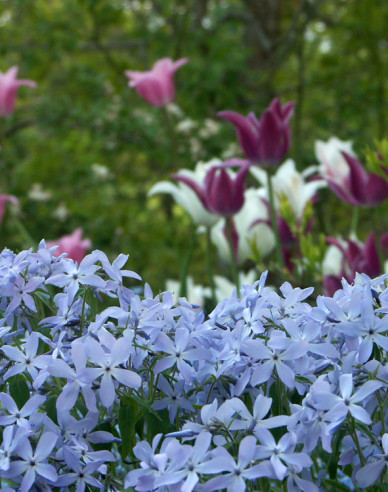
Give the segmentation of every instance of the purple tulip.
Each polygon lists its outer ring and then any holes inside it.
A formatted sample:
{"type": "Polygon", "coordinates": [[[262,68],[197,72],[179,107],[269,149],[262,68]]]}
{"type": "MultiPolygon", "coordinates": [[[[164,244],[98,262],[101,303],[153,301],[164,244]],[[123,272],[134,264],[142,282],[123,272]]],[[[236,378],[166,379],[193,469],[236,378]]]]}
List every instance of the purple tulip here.
{"type": "Polygon", "coordinates": [[[22,85],[27,85],[31,87],[36,87],[37,84],[33,81],[29,80],[17,80],[18,67],[14,66],[5,73],[0,72],[0,118],[5,118],[9,116],[14,112],[17,93],[17,89],[22,85]]]}
{"type": "Polygon", "coordinates": [[[282,106],[279,98],[275,98],[271,103],[268,109],[265,110],[259,121],[253,112],[246,117],[232,111],[222,111],[218,115],[230,121],[236,128],[239,141],[245,155],[251,162],[266,167],[270,167],[280,163],[288,151],[290,146],[291,134],[289,123],[295,104],[294,102],[289,102],[282,106]]]}
{"type": "Polygon", "coordinates": [[[245,181],[248,171],[248,166],[241,167],[236,176],[233,179],[227,170],[221,166],[215,166],[209,170],[205,178],[203,186],[200,186],[198,183],[184,175],[176,174],[172,175],[172,177],[184,183],[192,188],[196,193],[206,209],[212,213],[225,217],[231,216],[240,211],[244,203],[244,195],[245,181]]]}
{"type": "Polygon", "coordinates": [[[173,78],[175,71],[188,62],[187,57],[174,62],[169,58],[163,58],[155,63],[152,70],[143,72],[133,71],[126,71],[125,74],[130,79],[129,86],[135,88],[138,94],[146,100],[150,105],[157,107],[163,107],[173,101],[175,96],[175,87],[173,78]]]}
{"type": "Polygon", "coordinates": [[[363,166],[357,158],[343,151],[342,153],[349,168],[349,173],[344,178],[340,179],[326,178],[329,185],[333,192],[341,199],[353,205],[359,205],[377,206],[388,197],[388,182],[383,178],[373,173],[367,173],[363,166]]]}

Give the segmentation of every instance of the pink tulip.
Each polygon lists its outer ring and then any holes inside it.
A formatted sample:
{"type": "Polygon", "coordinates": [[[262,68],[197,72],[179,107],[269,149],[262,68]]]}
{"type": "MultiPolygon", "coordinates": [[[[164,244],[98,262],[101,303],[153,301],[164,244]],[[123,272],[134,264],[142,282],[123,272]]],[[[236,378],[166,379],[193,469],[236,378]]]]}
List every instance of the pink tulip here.
{"type": "Polygon", "coordinates": [[[129,86],[135,88],[138,94],[154,107],[161,107],[165,106],[174,100],[175,94],[174,75],[175,71],[189,61],[185,58],[174,62],[169,58],[163,58],[155,63],[151,71],[140,72],[134,71],[126,71],[125,75],[130,78],[129,86]]]}
{"type": "Polygon", "coordinates": [[[2,222],[4,217],[6,205],[7,202],[11,202],[12,203],[16,206],[19,204],[18,200],[15,196],[9,195],[0,195],[0,223],[2,222]]]}
{"type": "Polygon", "coordinates": [[[14,66],[5,73],[0,72],[0,118],[4,118],[10,115],[14,112],[17,93],[18,87],[22,85],[27,85],[31,87],[36,87],[37,84],[33,81],[29,80],[17,80],[18,67],[14,66]]]}
{"type": "Polygon", "coordinates": [[[67,256],[77,262],[80,263],[86,254],[86,250],[91,249],[91,241],[88,239],[82,239],[83,231],[80,227],[71,234],[63,237],[57,240],[51,241],[46,242],[48,248],[55,246],[59,246],[57,250],[53,253],[57,257],[64,253],[67,253],[67,256]]]}
{"type": "Polygon", "coordinates": [[[248,166],[241,167],[235,178],[232,178],[226,168],[219,166],[215,166],[209,170],[205,178],[203,186],[201,186],[196,182],[186,176],[178,174],[172,175],[173,178],[184,183],[189,186],[194,190],[206,209],[210,212],[224,217],[228,217],[235,214],[240,211],[244,204],[244,195],[245,181],[248,171],[248,166]]]}
{"type": "Polygon", "coordinates": [[[243,151],[248,159],[253,163],[266,167],[270,167],[278,164],[282,161],[289,149],[291,138],[291,133],[289,121],[293,113],[295,102],[290,102],[282,106],[278,97],[271,102],[269,109],[265,110],[259,121],[253,112],[246,117],[232,111],[223,111],[218,114],[232,123],[236,128],[239,141],[243,151]]]}

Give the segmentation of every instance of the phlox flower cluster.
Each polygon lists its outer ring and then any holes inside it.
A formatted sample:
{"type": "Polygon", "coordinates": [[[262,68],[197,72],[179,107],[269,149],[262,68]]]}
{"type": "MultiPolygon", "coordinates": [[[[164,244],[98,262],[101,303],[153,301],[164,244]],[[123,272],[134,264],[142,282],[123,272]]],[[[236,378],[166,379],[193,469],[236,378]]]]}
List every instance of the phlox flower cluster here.
{"type": "Polygon", "coordinates": [[[146,283],[142,297],[126,286],[126,279],[142,280],[137,274],[124,268],[129,256],[121,255],[111,263],[102,251],[93,251],[78,264],[65,255],[55,256],[55,250],[42,241],[37,251],[30,250],[15,254],[6,248],[0,255],[0,404],[1,443],[0,448],[0,485],[4,491],[72,490],[209,491],[277,490],[281,486],[290,491],[361,490],[387,479],[388,447],[388,414],[387,410],[388,288],[385,276],[374,279],[359,274],[351,285],[345,279],[334,297],[319,296],[316,302],[308,301],[313,289],[294,288],[285,282],[277,292],[266,286],[267,272],[259,280],[220,302],[208,316],[182,297],[176,304],[170,291],[155,296],[146,283]]]}

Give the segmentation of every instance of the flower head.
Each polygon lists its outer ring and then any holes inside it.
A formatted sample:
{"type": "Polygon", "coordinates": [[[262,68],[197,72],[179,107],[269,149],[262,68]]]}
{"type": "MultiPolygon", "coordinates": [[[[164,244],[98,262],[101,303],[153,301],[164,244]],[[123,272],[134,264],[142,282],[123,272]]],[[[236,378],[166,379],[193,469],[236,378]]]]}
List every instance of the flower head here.
{"type": "Polygon", "coordinates": [[[143,72],[131,71],[126,71],[125,74],[130,79],[129,86],[135,88],[138,94],[154,107],[163,107],[172,102],[175,96],[175,87],[173,78],[175,71],[189,61],[185,58],[174,62],[169,58],[163,58],[155,63],[152,70],[143,72]]]}
{"type": "Polygon", "coordinates": [[[344,142],[334,137],[326,143],[321,141],[316,141],[316,155],[321,164],[321,171],[323,175],[332,191],[341,199],[353,205],[359,205],[377,206],[388,197],[388,182],[383,178],[372,172],[368,174],[361,163],[354,154],[351,148],[351,142],[344,142]]]}
{"type": "MultiPolygon", "coordinates": [[[[268,255],[274,247],[274,235],[270,226],[268,215],[268,208],[262,198],[261,190],[250,188],[244,192],[244,204],[240,211],[235,215],[233,223],[234,225],[233,233],[236,237],[234,243],[236,260],[241,263],[252,257],[254,251],[258,251],[262,257],[268,255]]],[[[226,263],[230,261],[230,254],[228,246],[227,237],[225,233],[225,221],[221,220],[212,228],[212,240],[215,245],[222,260],[226,263]]]]}
{"type": "Polygon", "coordinates": [[[175,177],[180,182],[176,185],[167,181],[162,181],[155,184],[150,190],[148,195],[152,196],[156,194],[163,193],[170,194],[176,202],[184,208],[191,217],[195,224],[210,227],[214,225],[219,219],[217,215],[207,210],[195,190],[193,183],[197,184],[199,188],[203,186],[205,178],[209,170],[213,167],[221,164],[220,159],[213,159],[208,162],[198,162],[194,170],[183,169],[179,170],[175,177]],[[190,180],[190,185],[186,184],[186,180],[190,180]],[[181,176],[185,179],[180,179],[181,176]]]}
{"type": "Polygon", "coordinates": [[[54,252],[54,256],[59,256],[64,253],[67,253],[67,257],[72,259],[80,263],[85,256],[86,250],[91,247],[91,243],[90,239],[82,239],[83,231],[81,228],[77,228],[72,234],[64,236],[57,240],[51,241],[47,241],[47,247],[50,248],[54,246],[59,246],[57,250],[54,252]]]}
{"type": "Polygon", "coordinates": [[[326,142],[319,140],[315,141],[315,153],[320,165],[319,168],[322,175],[326,180],[330,180],[338,182],[342,182],[346,177],[348,173],[348,166],[342,152],[345,152],[350,155],[354,156],[354,153],[352,149],[352,141],[342,141],[336,137],[332,137],[326,142]]]}
{"type": "Polygon", "coordinates": [[[230,121],[236,128],[239,141],[245,155],[251,162],[266,167],[270,167],[279,163],[284,157],[288,151],[290,146],[291,133],[289,121],[293,113],[295,102],[289,102],[282,106],[279,98],[275,98],[264,112],[260,120],[258,120],[253,112],[246,117],[232,111],[223,111],[219,113],[220,116],[230,121]]]}
{"type": "Polygon", "coordinates": [[[334,247],[331,249],[329,248],[327,256],[324,263],[324,269],[328,267],[324,280],[324,285],[328,294],[331,295],[337,290],[341,288],[341,279],[344,278],[350,283],[354,280],[356,273],[365,273],[371,277],[376,277],[382,273],[382,268],[375,236],[372,231],[367,238],[364,244],[360,244],[357,240],[349,239],[343,242],[333,237],[327,237],[326,241],[334,247]],[[333,263],[337,263],[338,272],[333,267],[333,263]],[[339,255],[334,251],[338,249],[339,255]]]}
{"type": "MultiPolygon", "coordinates": [[[[287,159],[278,169],[271,179],[272,180],[276,201],[280,202],[284,197],[289,204],[296,219],[301,220],[304,214],[307,204],[315,199],[319,189],[326,186],[326,182],[322,179],[318,178],[314,176],[310,179],[311,174],[315,171],[315,167],[310,167],[301,173],[297,171],[295,162],[291,159],[287,159]]],[[[251,167],[250,172],[266,189],[265,196],[268,197],[267,184],[267,176],[265,171],[256,167],[251,167]]]]}
{"type": "Polygon", "coordinates": [[[221,216],[227,217],[235,214],[240,211],[244,203],[244,193],[245,181],[248,171],[248,166],[242,166],[234,178],[232,177],[227,169],[221,166],[213,166],[207,173],[202,186],[190,178],[176,173],[172,177],[186,184],[194,190],[204,206],[211,213],[221,216]]]}
{"type": "Polygon", "coordinates": [[[4,118],[10,116],[14,112],[18,87],[22,85],[27,85],[31,87],[36,87],[37,84],[33,81],[29,80],[17,80],[18,67],[14,66],[4,73],[0,72],[0,118],[4,118]]]}

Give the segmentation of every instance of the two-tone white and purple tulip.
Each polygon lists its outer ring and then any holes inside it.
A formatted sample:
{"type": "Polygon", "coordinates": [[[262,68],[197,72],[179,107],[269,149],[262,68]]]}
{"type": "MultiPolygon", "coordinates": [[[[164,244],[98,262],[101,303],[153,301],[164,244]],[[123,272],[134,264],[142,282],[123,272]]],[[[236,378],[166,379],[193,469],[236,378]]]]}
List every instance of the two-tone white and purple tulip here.
{"type": "Polygon", "coordinates": [[[232,177],[230,171],[221,166],[214,166],[207,173],[202,186],[195,181],[186,176],[179,174],[172,175],[173,178],[184,183],[194,190],[204,206],[208,211],[214,214],[225,217],[229,217],[240,211],[244,204],[244,197],[245,181],[248,171],[248,166],[241,167],[235,177],[232,177]]]}

